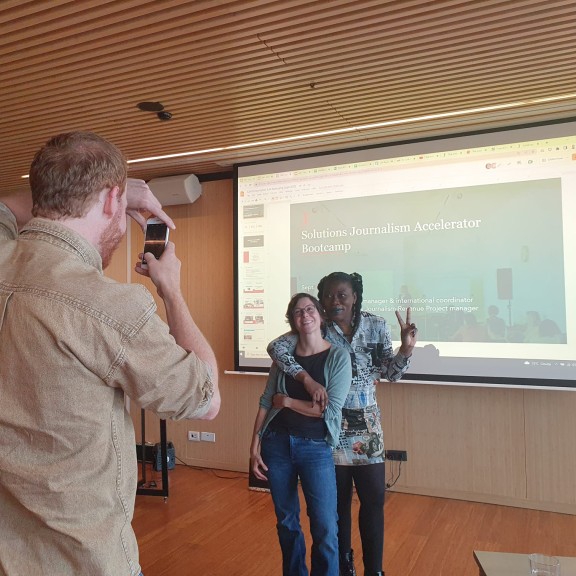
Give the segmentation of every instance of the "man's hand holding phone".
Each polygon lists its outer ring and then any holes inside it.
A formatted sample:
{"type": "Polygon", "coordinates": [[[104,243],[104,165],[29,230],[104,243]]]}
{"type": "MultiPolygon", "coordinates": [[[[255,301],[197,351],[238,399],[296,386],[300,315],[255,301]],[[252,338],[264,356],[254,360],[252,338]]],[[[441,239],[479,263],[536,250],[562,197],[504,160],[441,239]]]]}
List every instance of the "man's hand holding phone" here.
{"type": "MultiPolygon", "coordinates": [[[[169,239],[169,228],[160,218],[152,217],[147,220],[146,225],[143,254],[150,253],[154,255],[156,259],[159,259],[162,255],[169,239]]],[[[147,262],[143,257],[141,260],[141,268],[147,269],[147,262]]]]}
{"type": "Polygon", "coordinates": [[[175,246],[173,242],[168,242],[163,252],[162,256],[158,259],[150,252],[144,253],[139,255],[141,259],[137,263],[135,269],[137,273],[150,278],[155,286],[159,296],[163,299],[181,293],[180,278],[181,262],[177,257],[175,251],[175,246]],[[141,267],[143,260],[146,264],[146,268],[141,267]]]}
{"type": "Polygon", "coordinates": [[[169,235],[169,229],[165,223],[158,218],[148,218],[143,251],[139,256],[141,260],[136,264],[135,271],[140,274],[149,277],[157,288],[158,293],[161,298],[180,292],[180,276],[181,262],[176,256],[174,243],[168,241],[169,235]]]}

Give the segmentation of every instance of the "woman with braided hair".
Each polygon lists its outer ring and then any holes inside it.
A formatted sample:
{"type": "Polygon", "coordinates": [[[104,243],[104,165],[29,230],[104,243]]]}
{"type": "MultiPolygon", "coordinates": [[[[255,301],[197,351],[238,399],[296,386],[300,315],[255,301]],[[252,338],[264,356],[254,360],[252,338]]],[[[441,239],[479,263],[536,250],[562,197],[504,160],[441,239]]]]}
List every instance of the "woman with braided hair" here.
{"type": "MultiPolygon", "coordinates": [[[[342,421],[338,446],[333,451],[336,473],[338,505],[338,538],[341,576],[356,576],[351,545],[351,505],[354,484],[360,502],[359,523],[363,554],[364,576],[383,576],[385,469],[384,443],[376,394],[376,384],[381,377],[391,381],[399,380],[408,368],[411,354],[416,342],[416,326],[411,321],[411,310],[407,308],[405,321],[397,310],[396,314],[400,327],[401,345],[397,353],[393,352],[390,328],[385,319],[361,310],[363,289],[362,277],[356,273],[333,272],[323,278],[318,285],[318,296],[328,319],[325,338],[332,344],[346,349],[350,354],[352,362],[352,383],[342,411],[342,421]]],[[[301,382],[313,401],[323,409],[328,401],[325,388],[313,380],[294,358],[295,337],[288,333],[271,342],[268,347],[268,352],[278,367],[297,381],[301,382]]]]}

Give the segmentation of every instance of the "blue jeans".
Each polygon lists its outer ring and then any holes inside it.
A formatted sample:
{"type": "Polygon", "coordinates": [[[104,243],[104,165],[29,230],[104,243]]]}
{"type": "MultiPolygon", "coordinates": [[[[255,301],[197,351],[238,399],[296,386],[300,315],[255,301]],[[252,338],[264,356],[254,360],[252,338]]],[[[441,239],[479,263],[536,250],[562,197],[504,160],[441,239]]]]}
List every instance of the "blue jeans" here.
{"type": "Polygon", "coordinates": [[[309,518],[312,539],[311,560],[311,576],[339,576],[336,488],[335,471],[331,448],[325,441],[297,437],[266,430],[263,435],[261,443],[261,456],[268,469],[267,475],[277,518],[277,530],[283,558],[283,576],[307,576],[305,539],[300,524],[300,507],[298,493],[298,477],[300,480],[309,518]]]}

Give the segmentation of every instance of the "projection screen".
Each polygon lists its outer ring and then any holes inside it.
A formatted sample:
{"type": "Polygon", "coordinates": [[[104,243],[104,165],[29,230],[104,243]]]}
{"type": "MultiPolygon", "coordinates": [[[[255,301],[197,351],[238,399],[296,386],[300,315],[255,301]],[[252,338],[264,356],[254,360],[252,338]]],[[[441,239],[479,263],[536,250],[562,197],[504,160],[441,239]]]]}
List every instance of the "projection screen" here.
{"type": "Polygon", "coordinates": [[[284,314],[291,295],[301,291],[316,295],[318,281],[331,271],[359,272],[364,280],[363,309],[388,320],[396,349],[400,342],[395,312],[410,306],[420,337],[405,380],[483,385],[518,386],[576,389],[576,124],[573,120],[377,146],[256,163],[239,164],[235,167],[236,261],[236,371],[268,371],[267,343],[289,329],[284,314]]]}

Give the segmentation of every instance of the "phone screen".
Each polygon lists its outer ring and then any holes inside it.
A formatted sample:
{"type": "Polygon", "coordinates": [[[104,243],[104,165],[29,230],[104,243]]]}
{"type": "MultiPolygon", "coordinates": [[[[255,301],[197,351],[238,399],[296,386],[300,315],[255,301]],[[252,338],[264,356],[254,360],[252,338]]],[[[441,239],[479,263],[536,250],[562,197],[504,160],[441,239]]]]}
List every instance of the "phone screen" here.
{"type": "Polygon", "coordinates": [[[168,238],[168,229],[166,224],[162,223],[149,223],[146,228],[146,232],[144,248],[144,253],[149,252],[153,254],[157,260],[159,259],[165,248],[168,238]]]}

